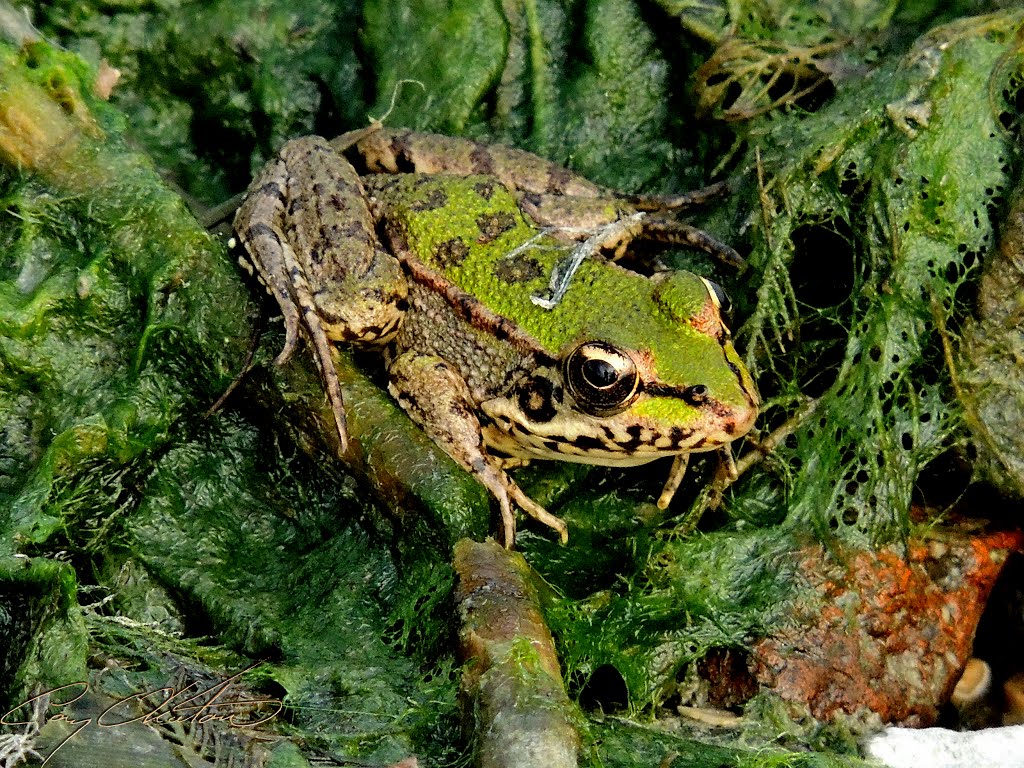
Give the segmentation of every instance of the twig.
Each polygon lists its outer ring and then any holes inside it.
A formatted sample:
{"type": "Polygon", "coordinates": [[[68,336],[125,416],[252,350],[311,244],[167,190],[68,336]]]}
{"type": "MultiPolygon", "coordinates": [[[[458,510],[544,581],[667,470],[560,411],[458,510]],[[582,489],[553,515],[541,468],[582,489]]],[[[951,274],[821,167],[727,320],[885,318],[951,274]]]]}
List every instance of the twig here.
{"type": "Polygon", "coordinates": [[[537,593],[531,582],[529,567],[520,555],[506,550],[493,541],[478,543],[464,538],[455,547],[455,568],[460,578],[456,596],[461,613],[460,650],[465,661],[463,687],[474,703],[477,763],[480,768],[530,768],[543,765],[549,768],[576,768],[579,745],[572,709],[563,684],[553,640],[540,611],[537,593]]]}

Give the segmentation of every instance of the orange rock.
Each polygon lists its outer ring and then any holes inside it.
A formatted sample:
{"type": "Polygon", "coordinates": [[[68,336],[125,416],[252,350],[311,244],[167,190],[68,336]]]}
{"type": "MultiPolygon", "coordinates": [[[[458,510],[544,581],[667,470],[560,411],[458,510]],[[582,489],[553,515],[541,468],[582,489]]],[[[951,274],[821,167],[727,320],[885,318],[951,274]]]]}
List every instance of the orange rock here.
{"type": "Polygon", "coordinates": [[[756,680],[789,701],[806,704],[817,719],[828,720],[840,714],[878,713],[883,722],[922,727],[936,722],[941,704],[947,701],[971,653],[975,631],[988,597],[1009,552],[1024,549],[1024,533],[1004,532],[973,537],[949,535],[940,540],[910,543],[908,557],[895,548],[828,555],[821,547],[806,550],[797,570],[796,594],[801,595],[792,607],[788,626],[759,642],[752,650],[749,666],[756,680]]]}

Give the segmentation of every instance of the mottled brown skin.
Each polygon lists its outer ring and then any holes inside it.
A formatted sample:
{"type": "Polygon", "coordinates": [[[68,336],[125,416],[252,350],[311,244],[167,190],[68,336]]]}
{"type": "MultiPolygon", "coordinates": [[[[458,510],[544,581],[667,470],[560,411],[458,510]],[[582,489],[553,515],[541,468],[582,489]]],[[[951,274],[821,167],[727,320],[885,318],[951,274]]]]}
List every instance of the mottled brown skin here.
{"type": "Polygon", "coordinates": [[[506,187],[520,192],[586,198],[608,197],[604,189],[577,174],[529,152],[499,145],[488,145],[467,139],[381,127],[377,130],[366,132],[353,144],[350,140],[351,134],[345,134],[331,142],[338,149],[343,150],[361,172],[390,174],[401,173],[468,175],[487,175],[495,177],[506,187]]]}
{"type": "Polygon", "coordinates": [[[351,165],[341,160],[325,140],[318,137],[306,137],[287,143],[276,158],[254,179],[234,221],[239,240],[251,256],[262,281],[278,302],[285,320],[286,341],[275,362],[283,365],[295,349],[300,323],[310,338],[336,421],[342,452],[347,446],[343,400],[330,349],[331,340],[362,344],[383,344],[394,338],[405,309],[407,285],[398,261],[379,246],[362,185],[351,165]],[[347,253],[345,260],[332,257],[335,251],[347,253]],[[311,178],[317,179],[311,186],[304,183],[311,178]]]}

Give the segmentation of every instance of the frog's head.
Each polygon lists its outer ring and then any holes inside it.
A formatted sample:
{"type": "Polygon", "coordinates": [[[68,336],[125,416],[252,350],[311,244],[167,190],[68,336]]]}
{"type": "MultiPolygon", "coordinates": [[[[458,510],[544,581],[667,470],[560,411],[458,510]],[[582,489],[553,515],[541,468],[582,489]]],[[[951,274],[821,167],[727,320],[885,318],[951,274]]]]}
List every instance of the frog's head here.
{"type": "Polygon", "coordinates": [[[748,433],[757,416],[759,400],[753,381],[734,348],[721,312],[725,296],[717,285],[690,272],[664,272],[646,280],[641,309],[634,314],[635,295],[624,295],[616,322],[582,322],[580,334],[560,350],[557,359],[539,365],[531,374],[522,378],[506,396],[480,404],[492,423],[484,432],[492,447],[514,456],[557,459],[596,464],[623,465],[643,463],[665,455],[713,450],[748,433]]]}

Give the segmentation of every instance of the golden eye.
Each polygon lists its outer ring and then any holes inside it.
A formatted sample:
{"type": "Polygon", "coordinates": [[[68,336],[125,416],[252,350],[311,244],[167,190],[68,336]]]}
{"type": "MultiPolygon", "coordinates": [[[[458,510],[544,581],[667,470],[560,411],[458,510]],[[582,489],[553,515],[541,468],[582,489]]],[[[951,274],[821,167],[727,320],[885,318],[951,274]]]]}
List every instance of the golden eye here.
{"type": "Polygon", "coordinates": [[[587,342],[575,348],[564,360],[563,372],[567,389],[583,411],[596,416],[612,415],[625,409],[634,401],[639,392],[640,377],[632,358],[620,350],[604,342],[587,342]]]}

